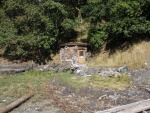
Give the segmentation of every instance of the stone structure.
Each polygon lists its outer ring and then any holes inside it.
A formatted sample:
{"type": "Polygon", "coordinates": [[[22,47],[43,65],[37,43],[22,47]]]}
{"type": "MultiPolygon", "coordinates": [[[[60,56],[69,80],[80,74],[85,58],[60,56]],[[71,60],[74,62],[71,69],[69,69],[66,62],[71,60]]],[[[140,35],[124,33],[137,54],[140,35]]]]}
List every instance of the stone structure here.
{"type": "Polygon", "coordinates": [[[85,43],[64,43],[66,44],[61,44],[60,47],[60,59],[62,62],[71,61],[73,64],[78,63],[84,63],[86,59],[87,44],[85,43]]]}

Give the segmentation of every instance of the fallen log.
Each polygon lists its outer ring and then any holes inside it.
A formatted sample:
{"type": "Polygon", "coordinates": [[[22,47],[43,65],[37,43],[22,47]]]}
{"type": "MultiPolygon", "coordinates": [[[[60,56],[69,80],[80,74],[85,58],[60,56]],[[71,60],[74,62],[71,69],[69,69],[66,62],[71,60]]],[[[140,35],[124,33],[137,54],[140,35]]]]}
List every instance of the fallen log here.
{"type": "Polygon", "coordinates": [[[133,113],[142,112],[142,111],[150,109],[150,99],[146,100],[140,101],[133,103],[129,104],[121,106],[120,106],[106,110],[95,112],[96,113],[133,113]]]}
{"type": "Polygon", "coordinates": [[[13,102],[5,107],[1,110],[0,109],[0,113],[7,113],[11,111],[15,108],[22,104],[24,102],[31,98],[33,95],[34,94],[28,94],[21,97],[21,98],[13,102]]]}

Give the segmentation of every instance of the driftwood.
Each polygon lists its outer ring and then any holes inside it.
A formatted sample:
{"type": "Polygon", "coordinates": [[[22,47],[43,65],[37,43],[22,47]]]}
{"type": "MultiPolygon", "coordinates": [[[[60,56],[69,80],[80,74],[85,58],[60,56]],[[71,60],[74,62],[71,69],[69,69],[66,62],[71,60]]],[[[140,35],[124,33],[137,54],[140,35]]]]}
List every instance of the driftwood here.
{"type": "Polygon", "coordinates": [[[20,105],[24,102],[29,99],[34,95],[32,94],[28,94],[21,97],[21,98],[13,102],[5,107],[1,110],[0,109],[0,113],[7,113],[20,105]]]}
{"type": "Polygon", "coordinates": [[[133,113],[142,112],[142,111],[150,109],[150,99],[146,100],[140,101],[133,103],[129,104],[121,106],[120,106],[106,110],[95,112],[98,113],[133,113]]]}

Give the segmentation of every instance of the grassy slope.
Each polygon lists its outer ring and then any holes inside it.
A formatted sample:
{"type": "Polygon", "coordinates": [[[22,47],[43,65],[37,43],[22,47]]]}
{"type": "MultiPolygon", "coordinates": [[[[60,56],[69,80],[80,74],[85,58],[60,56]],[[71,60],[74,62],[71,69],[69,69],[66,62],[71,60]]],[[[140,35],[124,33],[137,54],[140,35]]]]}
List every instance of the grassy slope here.
{"type": "MultiPolygon", "coordinates": [[[[125,51],[119,51],[121,50],[116,51],[113,55],[109,55],[109,51],[102,51],[97,55],[93,58],[91,62],[87,62],[87,65],[90,66],[101,66],[112,67],[125,65],[125,64],[131,68],[139,68],[147,66],[144,64],[149,64],[150,66],[150,42],[146,42],[144,41],[137,44],[135,44],[125,51]]],[[[83,23],[75,29],[78,33],[78,36],[77,41],[81,42],[83,41],[87,42],[86,41],[88,35],[88,32],[90,25],[89,23],[83,23]]],[[[105,49],[104,47],[103,49],[105,49]]]]}
{"type": "Polygon", "coordinates": [[[131,68],[136,68],[145,67],[149,65],[150,63],[150,42],[146,42],[144,41],[142,42],[141,42],[137,44],[135,44],[127,50],[125,51],[119,51],[119,50],[115,53],[113,55],[109,56],[109,52],[105,51],[104,51],[100,53],[96,56],[93,59],[93,61],[86,63],[90,66],[97,66],[95,65],[104,66],[120,66],[125,65],[125,64],[131,68]]]}

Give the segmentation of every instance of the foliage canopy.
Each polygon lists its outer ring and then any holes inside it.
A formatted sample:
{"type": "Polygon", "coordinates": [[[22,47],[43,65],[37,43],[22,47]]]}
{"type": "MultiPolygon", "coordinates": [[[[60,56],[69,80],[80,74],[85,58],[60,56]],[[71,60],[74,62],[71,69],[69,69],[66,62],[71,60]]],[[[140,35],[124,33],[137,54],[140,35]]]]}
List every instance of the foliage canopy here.
{"type": "Polygon", "coordinates": [[[150,0],[114,0],[1,0],[0,3],[0,48],[4,49],[4,56],[10,59],[33,60],[39,63],[45,63],[45,61],[50,59],[50,54],[57,52],[59,47],[59,43],[70,42],[68,41],[72,40],[77,37],[77,32],[73,29],[79,25],[83,23],[77,20],[82,19],[86,22],[91,23],[90,29],[88,34],[88,38],[87,40],[91,47],[93,52],[94,53],[98,52],[102,45],[107,43],[114,42],[110,45],[115,45],[117,40],[121,44],[125,41],[131,42],[132,41],[136,41],[146,37],[148,39],[150,35],[150,12],[149,14],[150,6],[150,0]]]}

